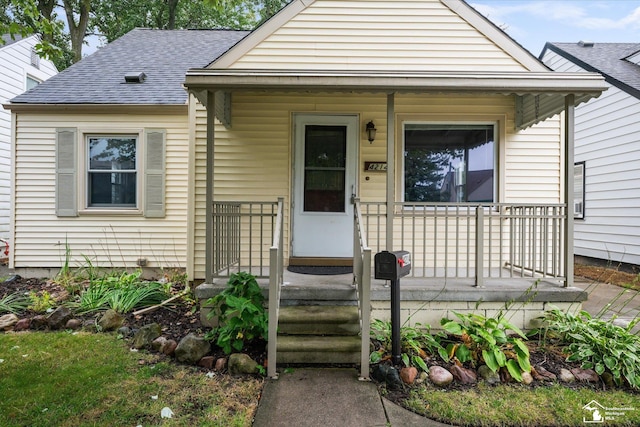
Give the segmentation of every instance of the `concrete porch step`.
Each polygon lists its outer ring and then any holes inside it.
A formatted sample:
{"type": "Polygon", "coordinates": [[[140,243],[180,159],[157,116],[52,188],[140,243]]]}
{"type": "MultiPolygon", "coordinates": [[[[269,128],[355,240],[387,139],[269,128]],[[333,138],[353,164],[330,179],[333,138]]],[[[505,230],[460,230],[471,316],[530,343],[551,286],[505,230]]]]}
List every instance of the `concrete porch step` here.
{"type": "Polygon", "coordinates": [[[309,305],[311,306],[289,306],[281,307],[279,318],[279,333],[293,335],[357,335],[359,332],[359,318],[357,306],[309,305]]]}
{"type": "Polygon", "coordinates": [[[360,363],[360,336],[327,336],[305,335],[283,335],[278,337],[277,346],[277,363],[284,363],[316,364],[320,363],[360,363]]]}

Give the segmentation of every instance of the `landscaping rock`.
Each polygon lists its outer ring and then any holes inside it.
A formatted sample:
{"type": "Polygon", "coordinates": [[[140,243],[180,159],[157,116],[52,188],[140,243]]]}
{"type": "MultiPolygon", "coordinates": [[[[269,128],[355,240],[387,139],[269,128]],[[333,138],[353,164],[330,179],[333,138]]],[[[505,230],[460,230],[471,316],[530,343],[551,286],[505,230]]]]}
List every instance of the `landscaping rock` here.
{"type": "Polygon", "coordinates": [[[594,370],[590,369],[573,368],[569,371],[575,376],[576,380],[580,381],[587,382],[597,383],[600,379],[598,375],[594,370]]]}
{"type": "Polygon", "coordinates": [[[162,353],[164,351],[162,351],[166,345],[167,340],[164,336],[159,336],[152,341],[151,346],[151,347],[154,351],[162,353]]]}
{"type": "Polygon", "coordinates": [[[571,383],[575,381],[576,379],[575,377],[568,369],[562,368],[559,373],[558,378],[561,382],[567,383],[571,383]]]}
{"type": "Polygon", "coordinates": [[[13,327],[19,320],[18,316],[12,313],[8,314],[6,314],[2,316],[0,316],[0,330],[9,330],[13,328],[13,327]]]}
{"type": "Polygon", "coordinates": [[[214,368],[215,371],[222,371],[225,369],[227,361],[227,359],[223,357],[221,357],[216,360],[214,368]]]}
{"type": "Polygon", "coordinates": [[[534,380],[532,376],[529,372],[523,372],[522,375],[522,383],[526,385],[530,385],[534,380]]]}
{"type": "Polygon", "coordinates": [[[178,344],[175,340],[171,339],[168,339],[162,351],[162,353],[169,356],[174,355],[176,349],[178,344]]]}
{"type": "Polygon", "coordinates": [[[428,378],[428,373],[423,371],[421,371],[417,379],[415,380],[416,384],[423,384],[428,378]]]}
{"type": "Polygon", "coordinates": [[[151,323],[140,328],[134,335],[132,343],[132,347],[138,349],[144,348],[150,346],[153,341],[160,336],[162,332],[159,324],[155,323],[151,323]]]}
{"type": "Polygon", "coordinates": [[[381,364],[375,366],[372,373],[373,378],[382,383],[386,383],[390,389],[399,389],[403,387],[403,383],[401,379],[398,370],[394,367],[389,365],[381,364]]]}
{"type": "Polygon", "coordinates": [[[455,379],[459,382],[463,384],[474,384],[477,380],[477,376],[475,371],[456,365],[453,365],[449,370],[455,379]]]}
{"type": "Polygon", "coordinates": [[[415,381],[417,376],[418,376],[418,369],[412,366],[410,367],[405,367],[400,370],[400,377],[404,383],[408,385],[412,385],[415,381]]]}
{"type": "Polygon", "coordinates": [[[210,370],[213,368],[215,359],[213,356],[205,356],[198,362],[198,366],[200,366],[210,370]]]}
{"type": "Polygon", "coordinates": [[[62,306],[57,308],[47,316],[48,325],[50,329],[55,330],[63,329],[66,325],[67,321],[71,319],[73,315],[68,307],[62,306]]]}
{"type": "Polygon", "coordinates": [[[30,328],[34,330],[42,330],[47,329],[48,325],[47,317],[43,315],[36,315],[31,319],[30,328]]]}
{"type": "Polygon", "coordinates": [[[252,374],[257,373],[259,365],[252,359],[248,355],[241,353],[234,353],[229,356],[229,372],[231,375],[252,374]]]}
{"type": "Polygon", "coordinates": [[[431,382],[437,386],[443,387],[448,385],[452,382],[454,378],[452,374],[446,369],[442,367],[438,366],[433,366],[429,368],[429,378],[431,382]]]}
{"type": "Polygon", "coordinates": [[[500,377],[498,372],[493,372],[489,367],[485,365],[480,365],[477,372],[480,378],[481,378],[488,383],[492,385],[500,383],[500,377]]]}
{"type": "Polygon", "coordinates": [[[67,321],[65,325],[65,329],[76,330],[81,328],[83,323],[84,322],[80,319],[72,318],[67,321]]]}
{"type": "Polygon", "coordinates": [[[13,330],[17,332],[22,331],[28,330],[30,328],[31,324],[31,319],[27,318],[23,318],[18,321],[14,326],[13,330]]]}
{"type": "Polygon", "coordinates": [[[202,338],[190,333],[179,342],[175,350],[176,361],[193,364],[197,363],[197,362],[210,351],[211,347],[210,343],[202,338]]]}
{"type": "Polygon", "coordinates": [[[103,315],[98,321],[98,325],[102,331],[109,331],[116,330],[121,327],[124,321],[124,317],[115,311],[110,309],[106,311],[103,315]]]}
{"type": "Polygon", "coordinates": [[[532,370],[532,374],[533,378],[539,381],[554,381],[558,378],[557,377],[556,375],[550,372],[543,367],[541,366],[535,366],[532,370]]]}

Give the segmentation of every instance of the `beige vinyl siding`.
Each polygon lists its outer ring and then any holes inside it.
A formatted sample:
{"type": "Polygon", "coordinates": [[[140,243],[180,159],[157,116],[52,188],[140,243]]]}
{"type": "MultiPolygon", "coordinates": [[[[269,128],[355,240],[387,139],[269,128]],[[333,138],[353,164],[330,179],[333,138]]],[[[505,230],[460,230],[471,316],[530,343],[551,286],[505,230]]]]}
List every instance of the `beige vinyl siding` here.
{"type": "MultiPolygon", "coordinates": [[[[382,202],[386,200],[386,172],[363,172],[365,161],[386,161],[386,118],[387,94],[350,94],[234,93],[232,100],[232,128],[228,129],[218,123],[215,130],[214,201],[276,201],[278,197],[285,197],[285,256],[288,256],[290,199],[292,174],[292,143],[291,139],[292,115],[298,113],[356,114],[360,117],[360,134],[358,168],[358,194],[364,202],[382,202]],[[364,134],[364,127],[369,120],[373,120],[377,129],[376,140],[370,145],[364,134]]],[[[497,172],[502,190],[497,201],[558,203],[560,199],[560,173],[559,120],[553,120],[531,128],[527,132],[515,134],[513,121],[514,97],[501,95],[489,96],[396,95],[395,106],[397,118],[396,129],[400,129],[402,117],[425,120],[484,120],[488,117],[504,122],[504,129],[500,129],[501,139],[497,172]]],[[[200,106],[197,113],[196,140],[196,181],[194,277],[204,278],[206,158],[206,111],[200,106]]],[[[396,170],[396,180],[402,179],[401,170],[396,170]]],[[[498,256],[495,249],[491,257],[498,256]]]]}
{"type": "Polygon", "coordinates": [[[285,69],[373,70],[484,71],[521,71],[526,69],[521,64],[439,1],[356,1],[318,0],[275,31],[233,64],[230,68],[285,69]]]}
{"type": "MultiPolygon", "coordinates": [[[[88,257],[94,266],[135,267],[137,258],[147,258],[149,267],[186,267],[188,185],[188,161],[189,155],[187,115],[182,115],[142,114],[19,114],[17,122],[17,136],[20,142],[15,169],[16,200],[14,260],[15,267],[60,267],[64,261],[65,245],[71,250],[73,265],[85,265],[84,256],[88,257]],[[77,217],[65,218],[55,216],[55,148],[56,128],[78,128],[78,141],[84,144],[83,131],[90,133],[100,128],[102,132],[150,128],[166,130],[166,161],[165,165],[166,213],[165,218],[145,218],[140,214],[81,214],[77,217]]],[[[78,189],[82,199],[87,189],[81,184],[78,189]]],[[[138,179],[143,179],[144,171],[139,168],[138,179]]],[[[78,169],[78,175],[84,175],[85,171],[78,169]]],[[[145,140],[142,135],[139,144],[145,140]]]]}

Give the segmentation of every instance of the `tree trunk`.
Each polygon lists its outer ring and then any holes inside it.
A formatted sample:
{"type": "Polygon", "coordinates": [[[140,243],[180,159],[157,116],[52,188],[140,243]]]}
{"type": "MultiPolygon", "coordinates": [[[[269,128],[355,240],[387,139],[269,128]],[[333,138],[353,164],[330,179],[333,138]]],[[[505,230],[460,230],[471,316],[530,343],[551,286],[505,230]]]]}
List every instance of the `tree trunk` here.
{"type": "Polygon", "coordinates": [[[91,7],[91,0],[78,0],[79,11],[77,11],[78,18],[78,22],[75,21],[73,8],[75,3],[71,0],[63,0],[63,5],[66,13],[73,54],[73,62],[75,63],[82,59],[82,49],[85,37],[89,19],[89,14],[91,7]]]}
{"type": "Polygon", "coordinates": [[[171,30],[175,29],[176,17],[176,12],[179,0],[168,0],[169,17],[168,21],[167,28],[171,30]]]}

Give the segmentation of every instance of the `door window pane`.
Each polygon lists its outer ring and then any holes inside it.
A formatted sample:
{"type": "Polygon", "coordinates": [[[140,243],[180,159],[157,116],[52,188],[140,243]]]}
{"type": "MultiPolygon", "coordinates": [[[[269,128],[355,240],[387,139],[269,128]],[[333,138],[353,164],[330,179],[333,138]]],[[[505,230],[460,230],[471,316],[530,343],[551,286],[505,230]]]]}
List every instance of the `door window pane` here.
{"type": "Polygon", "coordinates": [[[305,129],[304,199],[304,212],[345,212],[345,187],[347,132],[346,126],[335,126],[307,125],[305,129]]]}
{"type": "Polygon", "coordinates": [[[494,125],[446,125],[424,124],[404,124],[404,200],[412,202],[494,202],[494,125]]]}

